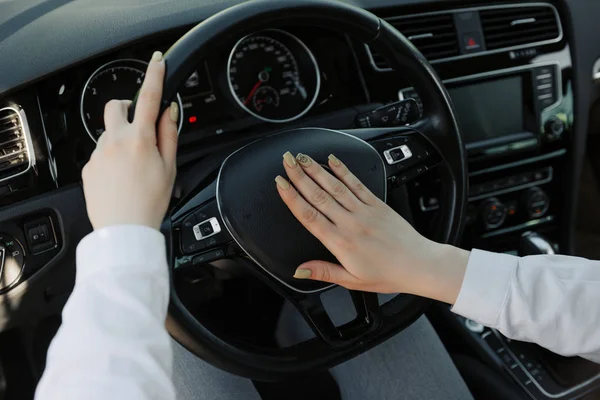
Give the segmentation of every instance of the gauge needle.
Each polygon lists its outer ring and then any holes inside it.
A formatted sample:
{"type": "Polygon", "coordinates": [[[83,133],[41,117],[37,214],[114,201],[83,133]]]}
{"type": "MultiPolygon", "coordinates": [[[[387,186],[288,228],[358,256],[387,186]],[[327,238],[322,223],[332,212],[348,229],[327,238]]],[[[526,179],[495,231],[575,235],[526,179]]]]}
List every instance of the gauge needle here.
{"type": "Polygon", "coordinates": [[[255,93],[259,88],[263,82],[262,80],[259,80],[254,86],[252,89],[244,102],[244,105],[248,104],[252,98],[255,93]]]}

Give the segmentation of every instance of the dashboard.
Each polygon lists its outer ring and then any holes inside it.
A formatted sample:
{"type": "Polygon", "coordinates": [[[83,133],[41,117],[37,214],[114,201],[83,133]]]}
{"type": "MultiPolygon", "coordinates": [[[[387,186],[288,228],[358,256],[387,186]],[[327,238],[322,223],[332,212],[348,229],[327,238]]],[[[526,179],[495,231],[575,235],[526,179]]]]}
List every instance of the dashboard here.
{"type": "MultiPolygon", "coordinates": [[[[570,255],[573,247],[573,228],[590,106],[600,98],[600,89],[590,81],[593,65],[600,56],[600,45],[589,40],[597,24],[592,16],[600,14],[600,4],[576,0],[497,2],[401,0],[349,1],[372,11],[399,29],[430,61],[448,89],[458,115],[469,160],[469,196],[462,247],[520,254],[522,235],[533,230],[549,239],[555,251],[570,255]]],[[[26,8],[37,2],[27,0],[0,6],[0,135],[9,131],[10,140],[0,142],[0,242],[12,255],[13,272],[8,285],[0,286],[0,295],[16,299],[31,293],[22,310],[32,315],[56,313],[64,304],[74,280],[74,244],[90,231],[81,194],[81,172],[103,130],[103,106],[109,99],[133,99],[143,81],[146,64],[155,50],[165,51],[192,26],[236,1],[199,2],[190,0],[139,5],[133,0],[110,2],[110,7],[100,7],[87,2],[70,2],[62,7],[26,8]],[[138,7],[127,17],[119,7],[138,7]],[[62,43],[51,50],[45,43],[62,43]],[[80,20],[69,18],[75,13],[82,16],[80,20]]],[[[340,130],[361,127],[366,113],[379,124],[388,116],[381,110],[411,98],[422,108],[427,107],[403,75],[390,69],[384,56],[349,36],[323,28],[282,25],[221,42],[210,56],[200,60],[177,92],[181,113],[177,180],[172,204],[189,195],[199,181],[210,178],[198,172],[215,169],[230,152],[265,135],[291,128],[313,126],[340,130]]],[[[407,183],[389,181],[390,197],[411,205],[412,215],[405,215],[419,231],[431,237],[438,224],[439,174],[430,170],[407,183]]],[[[544,399],[540,390],[531,396],[544,399]]],[[[12,323],[5,315],[5,326],[12,323]]]]}

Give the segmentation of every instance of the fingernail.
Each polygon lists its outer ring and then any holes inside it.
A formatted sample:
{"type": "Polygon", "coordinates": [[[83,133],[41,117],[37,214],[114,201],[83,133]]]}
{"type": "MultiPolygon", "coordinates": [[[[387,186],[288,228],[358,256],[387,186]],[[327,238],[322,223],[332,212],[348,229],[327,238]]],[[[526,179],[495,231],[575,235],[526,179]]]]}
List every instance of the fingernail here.
{"type": "Polygon", "coordinates": [[[283,158],[285,162],[289,167],[294,168],[298,165],[297,164],[296,160],[292,154],[288,151],[283,156],[283,158]]]}
{"type": "Polygon", "coordinates": [[[341,161],[335,156],[332,154],[331,153],[328,157],[329,161],[335,166],[339,166],[341,165],[341,161]]]}
{"type": "Polygon", "coordinates": [[[278,175],[275,179],[276,184],[283,190],[287,190],[290,188],[290,184],[289,183],[286,179],[279,175],[278,175]]]}
{"type": "Polygon", "coordinates": [[[295,273],[293,277],[297,279],[308,279],[312,276],[312,272],[310,269],[298,268],[295,273]]]}
{"type": "Polygon", "coordinates": [[[162,52],[158,51],[155,51],[152,56],[152,61],[158,62],[162,61],[163,57],[163,56],[162,52]]]}
{"type": "Polygon", "coordinates": [[[311,165],[312,161],[310,157],[304,154],[300,153],[296,156],[297,161],[303,166],[307,167],[307,166],[311,165]]]}
{"type": "Polygon", "coordinates": [[[170,108],[170,118],[173,122],[177,122],[178,121],[179,113],[179,108],[177,103],[176,102],[172,102],[170,108]]]}

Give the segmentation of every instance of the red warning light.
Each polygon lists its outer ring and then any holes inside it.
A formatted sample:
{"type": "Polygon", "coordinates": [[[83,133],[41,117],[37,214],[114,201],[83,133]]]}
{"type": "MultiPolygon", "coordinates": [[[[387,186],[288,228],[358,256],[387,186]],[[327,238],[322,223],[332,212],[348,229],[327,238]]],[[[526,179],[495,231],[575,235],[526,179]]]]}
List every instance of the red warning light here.
{"type": "Polygon", "coordinates": [[[189,119],[189,123],[193,123],[192,124],[197,122],[197,117],[195,116],[190,116],[189,119]]]}
{"type": "Polygon", "coordinates": [[[477,42],[473,39],[475,38],[469,38],[468,43],[468,47],[475,47],[477,46],[477,42]]]}

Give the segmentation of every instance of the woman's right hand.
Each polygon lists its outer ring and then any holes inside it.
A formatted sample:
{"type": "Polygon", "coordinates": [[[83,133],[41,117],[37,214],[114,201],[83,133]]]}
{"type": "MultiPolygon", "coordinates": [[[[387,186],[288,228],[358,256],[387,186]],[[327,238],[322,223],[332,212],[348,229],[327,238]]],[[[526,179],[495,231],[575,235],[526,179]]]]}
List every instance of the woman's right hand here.
{"type": "Polygon", "coordinates": [[[296,158],[289,152],[284,155],[284,167],[293,186],[281,176],[275,178],[280,196],[298,220],[334,254],[342,265],[316,260],[300,265],[295,274],[296,279],[311,279],[339,284],[349,289],[383,293],[409,293],[453,303],[458,295],[466,269],[469,253],[453,247],[436,243],[422,236],[398,214],[366,188],[348,169],[344,164],[333,155],[329,156],[329,165],[335,177],[308,156],[299,153],[296,158]]]}

